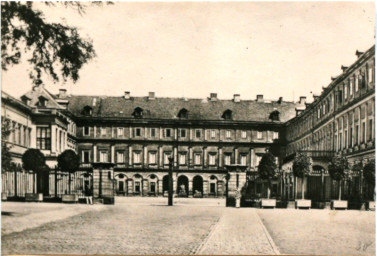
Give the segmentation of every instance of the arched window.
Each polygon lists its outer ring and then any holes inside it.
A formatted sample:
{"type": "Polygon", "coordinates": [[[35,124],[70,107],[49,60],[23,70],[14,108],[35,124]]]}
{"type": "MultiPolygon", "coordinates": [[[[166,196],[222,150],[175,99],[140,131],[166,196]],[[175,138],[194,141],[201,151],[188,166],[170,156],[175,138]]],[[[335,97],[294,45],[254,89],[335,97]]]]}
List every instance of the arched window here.
{"type": "Polygon", "coordinates": [[[143,114],[143,109],[139,107],[136,107],[134,110],[134,111],[132,115],[136,118],[142,118],[143,114]]]}
{"type": "Polygon", "coordinates": [[[274,110],[274,111],[270,113],[269,119],[273,121],[280,121],[280,112],[276,110],[274,110]]]}
{"type": "Polygon", "coordinates": [[[188,118],[188,110],[184,108],[183,108],[179,111],[178,116],[178,117],[184,119],[188,118]]]}
{"type": "Polygon", "coordinates": [[[88,116],[92,116],[92,107],[91,107],[87,105],[87,106],[84,107],[82,113],[83,115],[88,116]]]}
{"type": "Polygon", "coordinates": [[[231,120],[232,118],[232,111],[228,109],[229,110],[224,111],[224,112],[222,116],[223,119],[227,120],[231,120]]]}

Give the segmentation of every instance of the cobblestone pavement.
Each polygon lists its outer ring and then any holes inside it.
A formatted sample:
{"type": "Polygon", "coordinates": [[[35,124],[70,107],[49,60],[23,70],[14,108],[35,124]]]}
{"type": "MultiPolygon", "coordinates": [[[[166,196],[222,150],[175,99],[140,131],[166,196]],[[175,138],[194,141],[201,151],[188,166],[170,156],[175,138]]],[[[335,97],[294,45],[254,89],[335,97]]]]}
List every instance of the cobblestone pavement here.
{"type": "Polygon", "coordinates": [[[337,254],[348,255],[376,255],[375,220],[375,212],[349,210],[345,211],[317,210],[313,209],[309,210],[279,209],[271,210],[256,209],[258,213],[278,248],[282,254],[310,254],[333,255],[337,254]]]}

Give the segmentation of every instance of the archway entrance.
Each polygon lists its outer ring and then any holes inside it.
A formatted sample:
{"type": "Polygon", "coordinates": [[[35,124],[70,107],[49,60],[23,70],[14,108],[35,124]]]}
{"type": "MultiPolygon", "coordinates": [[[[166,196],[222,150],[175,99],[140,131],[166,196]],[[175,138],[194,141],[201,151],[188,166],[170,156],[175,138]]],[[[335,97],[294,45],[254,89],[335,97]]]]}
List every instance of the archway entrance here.
{"type": "Polygon", "coordinates": [[[162,190],[164,197],[166,193],[166,196],[169,190],[169,176],[167,175],[166,174],[163,178],[163,192],[162,190]]]}
{"type": "Polygon", "coordinates": [[[325,189],[324,191],[326,181],[325,176],[322,180],[322,173],[325,171],[323,167],[319,165],[314,165],[312,169],[313,170],[311,174],[312,175],[307,176],[307,185],[306,198],[315,201],[321,201],[325,199],[325,189]]]}
{"type": "Polygon", "coordinates": [[[178,177],[177,184],[177,193],[179,197],[188,197],[188,178],[186,176],[182,175],[178,177]]]}
{"type": "Polygon", "coordinates": [[[203,195],[203,179],[202,177],[198,175],[193,178],[193,196],[196,197],[202,197],[203,195]]]}

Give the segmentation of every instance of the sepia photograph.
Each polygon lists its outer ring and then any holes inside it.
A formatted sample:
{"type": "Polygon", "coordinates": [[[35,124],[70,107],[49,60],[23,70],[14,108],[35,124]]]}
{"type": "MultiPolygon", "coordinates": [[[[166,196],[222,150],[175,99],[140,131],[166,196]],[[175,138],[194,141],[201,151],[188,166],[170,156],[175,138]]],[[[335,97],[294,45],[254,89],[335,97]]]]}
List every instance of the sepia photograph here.
{"type": "Polygon", "coordinates": [[[124,2],[57,1],[31,2],[1,1],[1,255],[359,255],[376,255],[375,167],[375,63],[375,1],[314,1],[308,2],[258,1],[124,2]]]}

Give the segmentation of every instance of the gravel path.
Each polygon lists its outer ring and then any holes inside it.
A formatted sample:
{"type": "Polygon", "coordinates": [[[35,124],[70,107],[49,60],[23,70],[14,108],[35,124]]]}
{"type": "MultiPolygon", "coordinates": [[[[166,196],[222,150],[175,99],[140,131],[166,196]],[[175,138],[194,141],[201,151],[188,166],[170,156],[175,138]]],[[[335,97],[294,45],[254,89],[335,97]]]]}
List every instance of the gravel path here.
{"type": "Polygon", "coordinates": [[[247,208],[236,209],[234,208],[226,208],[223,215],[210,234],[208,239],[202,247],[196,254],[213,254],[217,255],[232,254],[254,255],[261,254],[270,255],[279,253],[271,238],[261,222],[257,214],[255,209],[247,208]]]}

